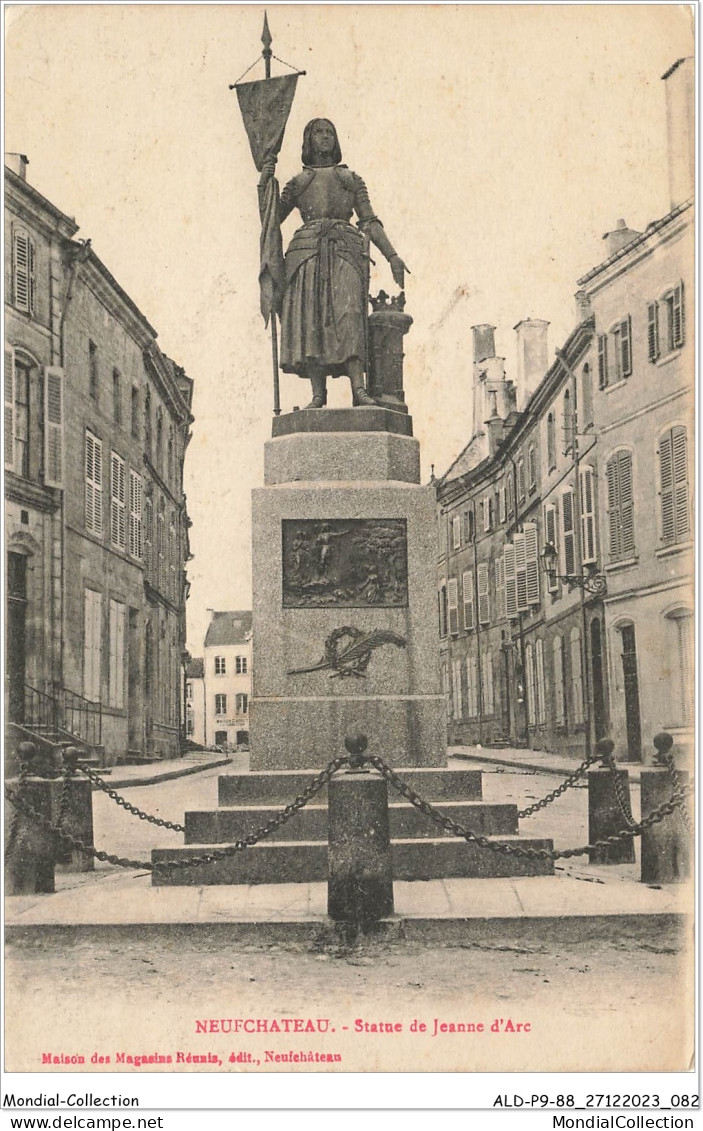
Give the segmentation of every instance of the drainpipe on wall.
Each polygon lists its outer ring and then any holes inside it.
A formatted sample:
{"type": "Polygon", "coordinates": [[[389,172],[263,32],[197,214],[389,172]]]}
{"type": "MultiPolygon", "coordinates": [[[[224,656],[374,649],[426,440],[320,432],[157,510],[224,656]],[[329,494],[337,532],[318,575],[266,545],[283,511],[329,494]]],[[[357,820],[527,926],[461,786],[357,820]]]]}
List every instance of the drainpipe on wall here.
{"type": "MultiPolygon", "coordinates": [[[[526,673],[525,648],[522,613],[518,611],[518,638],[520,658],[520,663],[522,671],[523,702],[524,712],[524,723],[526,747],[529,748],[530,742],[529,707],[526,673]]],[[[508,453],[513,472],[513,491],[515,507],[515,519],[513,529],[515,532],[520,524],[519,505],[517,490],[517,469],[514,457],[508,453]]],[[[516,706],[518,700],[516,695],[516,706]]]]}

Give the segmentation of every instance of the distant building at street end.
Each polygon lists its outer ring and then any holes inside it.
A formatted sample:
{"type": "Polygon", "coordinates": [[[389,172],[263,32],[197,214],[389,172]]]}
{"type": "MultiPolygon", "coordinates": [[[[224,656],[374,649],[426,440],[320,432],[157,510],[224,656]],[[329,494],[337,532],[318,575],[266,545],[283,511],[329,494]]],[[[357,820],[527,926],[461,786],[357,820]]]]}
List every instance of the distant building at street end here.
{"type": "Polygon", "coordinates": [[[206,745],[205,730],[205,710],[206,706],[205,695],[204,658],[193,658],[187,661],[185,668],[185,731],[186,741],[190,741],[202,746],[206,745]]]}
{"type": "Polygon", "coordinates": [[[189,522],[183,488],[183,465],[191,427],[192,380],[158,346],[154,329],[87,242],[75,238],[79,227],[27,182],[25,157],[13,153],[5,168],[5,471],[7,586],[7,670],[6,707],[12,738],[43,742],[80,741],[108,764],[133,756],[172,757],[179,753],[182,679],[189,522]]]}
{"type": "Polygon", "coordinates": [[[212,612],[210,624],[206,633],[203,651],[205,711],[204,744],[233,750],[238,746],[249,745],[249,710],[252,680],[251,664],[252,654],[252,613],[248,610],[234,611],[212,612]]]}

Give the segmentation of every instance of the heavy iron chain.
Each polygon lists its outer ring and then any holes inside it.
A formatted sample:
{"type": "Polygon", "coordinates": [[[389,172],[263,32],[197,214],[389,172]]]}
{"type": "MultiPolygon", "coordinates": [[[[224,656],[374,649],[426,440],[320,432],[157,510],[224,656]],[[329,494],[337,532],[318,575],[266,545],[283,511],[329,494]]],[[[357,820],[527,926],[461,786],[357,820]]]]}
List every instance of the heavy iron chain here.
{"type": "Polygon", "coordinates": [[[220,861],[252,846],[285,823],[327,785],[332,776],[350,759],[345,755],[332,760],[289,805],[258,830],[222,849],[180,860],[148,861],[137,861],[106,853],[59,829],[21,798],[19,794],[6,786],[5,795],[16,808],[31,818],[43,829],[60,838],[62,845],[88,853],[98,860],[122,867],[152,871],[189,868],[220,861]]]}
{"type": "MultiPolygon", "coordinates": [[[[674,758],[671,752],[661,754],[670,776],[674,789],[678,790],[682,788],[680,776],[676,767],[674,758]]],[[[688,808],[685,804],[680,807],[679,814],[680,818],[687,832],[693,837],[693,829],[688,810],[688,808]]]]}
{"type": "Polygon", "coordinates": [[[611,775],[611,780],[614,794],[617,805],[626,824],[630,829],[634,829],[638,826],[633,817],[628,797],[625,794],[623,786],[614,758],[610,754],[604,761],[611,775]]]}
{"type": "Polygon", "coordinates": [[[148,814],[132,804],[114,790],[94,771],[84,764],[79,763],[77,768],[88,777],[93,784],[100,790],[104,792],[121,807],[141,820],[177,832],[185,832],[185,826],[177,823],[148,814]]]}
{"type": "Polygon", "coordinates": [[[517,815],[519,819],[527,818],[534,813],[545,808],[574,785],[583,776],[590,765],[599,759],[599,755],[595,753],[590,755],[555,789],[525,809],[518,811],[517,815]]]}
{"type": "MultiPolygon", "coordinates": [[[[16,847],[20,826],[20,810],[14,805],[12,820],[5,849],[5,858],[9,861],[16,847]]],[[[29,767],[27,761],[21,759],[19,764],[18,783],[18,797],[23,793],[27,777],[29,773],[29,767]]]]}
{"type": "Polygon", "coordinates": [[[364,755],[359,756],[373,765],[390,784],[415,807],[452,835],[492,851],[506,855],[531,859],[554,860],[583,855],[601,847],[607,847],[633,835],[639,836],[650,826],[661,821],[682,805],[691,789],[675,791],[670,798],[645,818],[631,828],[584,846],[560,851],[522,847],[510,843],[494,840],[463,827],[444,815],[407,785],[380,757],[364,755]]]}

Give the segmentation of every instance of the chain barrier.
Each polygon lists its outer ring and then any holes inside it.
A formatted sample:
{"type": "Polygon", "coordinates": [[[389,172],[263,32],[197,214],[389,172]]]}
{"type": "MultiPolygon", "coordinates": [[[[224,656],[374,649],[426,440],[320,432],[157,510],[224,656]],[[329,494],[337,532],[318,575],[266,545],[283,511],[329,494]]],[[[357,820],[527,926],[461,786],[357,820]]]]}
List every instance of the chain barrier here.
{"type": "Polygon", "coordinates": [[[630,836],[639,836],[652,825],[661,821],[682,805],[691,788],[674,792],[671,797],[645,818],[628,829],[593,843],[576,848],[558,851],[523,847],[505,842],[496,841],[463,827],[444,815],[411,788],[378,756],[364,755],[359,756],[374,766],[389,783],[416,808],[454,836],[476,844],[480,847],[509,856],[555,861],[589,853],[598,848],[611,846],[630,836]]]}
{"type": "Polygon", "coordinates": [[[283,825],[326,786],[334,773],[350,760],[347,754],[332,760],[289,805],[259,829],[223,849],[216,849],[209,853],[177,860],[152,861],[138,861],[119,857],[97,849],[81,840],[64,832],[47,820],[15,791],[5,786],[5,796],[14,806],[37,823],[43,830],[60,837],[64,846],[88,853],[98,860],[123,867],[153,871],[188,868],[221,861],[251,847],[283,825]]]}
{"type": "Polygon", "coordinates": [[[174,831],[185,833],[185,826],[180,824],[150,815],[133,805],[118,793],[94,771],[84,764],[78,763],[77,768],[88,777],[91,782],[100,790],[104,792],[121,807],[131,814],[146,822],[174,831]]]}
{"type": "Polygon", "coordinates": [[[595,753],[588,756],[559,786],[539,800],[523,810],[518,811],[517,815],[519,819],[529,817],[534,813],[545,808],[574,785],[585,773],[590,765],[599,759],[599,755],[595,753]]]}
{"type": "Polygon", "coordinates": [[[637,826],[632,815],[629,799],[625,793],[618,769],[612,754],[603,758],[603,763],[610,772],[613,789],[613,793],[618,807],[627,827],[633,831],[637,826]]]}
{"type": "MultiPolygon", "coordinates": [[[[668,771],[675,791],[684,788],[681,784],[681,779],[676,767],[673,755],[669,752],[666,753],[662,752],[661,756],[668,771]]],[[[679,815],[684,827],[691,837],[693,835],[693,829],[687,805],[683,804],[680,809],[679,815]]]]}
{"type": "MultiPolygon", "coordinates": [[[[5,846],[5,857],[9,861],[15,850],[18,838],[20,827],[20,810],[14,805],[12,819],[7,842],[5,846]]],[[[19,763],[18,784],[18,796],[20,796],[24,791],[26,781],[29,771],[28,763],[22,758],[19,763]]]]}

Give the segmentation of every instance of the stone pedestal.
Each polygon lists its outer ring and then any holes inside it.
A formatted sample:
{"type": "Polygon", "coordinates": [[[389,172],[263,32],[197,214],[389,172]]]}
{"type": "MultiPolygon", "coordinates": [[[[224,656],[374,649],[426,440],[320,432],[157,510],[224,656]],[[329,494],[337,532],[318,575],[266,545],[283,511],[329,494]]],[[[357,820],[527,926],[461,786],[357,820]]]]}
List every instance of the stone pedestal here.
{"type": "MultiPolygon", "coordinates": [[[[611,770],[604,768],[598,768],[588,771],[589,835],[589,843],[593,844],[610,836],[619,834],[626,829],[626,820],[618,803],[611,770]]],[[[593,864],[618,864],[635,862],[634,840],[631,835],[609,845],[594,848],[589,854],[589,861],[593,864]]],[[[628,770],[615,770],[620,786],[620,791],[628,806],[630,802],[629,779],[628,770]]]]}
{"type": "MultiPolygon", "coordinates": [[[[31,817],[19,810],[8,799],[5,811],[5,825],[10,843],[5,845],[5,895],[29,895],[55,892],[54,868],[57,848],[55,838],[31,817]]],[[[13,794],[20,793],[22,799],[27,806],[37,812],[43,821],[51,823],[56,819],[61,781],[29,776],[21,784],[18,779],[6,781],[13,794]]]]}
{"type": "Polygon", "coordinates": [[[279,417],[265,451],[265,486],[253,492],[253,694],[250,711],[251,770],[320,768],[343,751],[344,736],[360,729],[369,737],[369,752],[381,754],[387,762],[405,766],[442,766],[446,764],[445,701],[440,688],[437,645],[435,560],[436,550],[434,490],[419,483],[419,451],[410,416],[381,407],[343,410],[305,410],[279,417]]]}
{"type": "MultiPolygon", "coordinates": [[[[646,829],[642,836],[641,881],[645,883],[667,883],[683,881],[691,875],[693,840],[692,828],[687,828],[680,808],[674,812],[646,829]]],[[[643,819],[670,799],[675,790],[670,773],[666,768],[656,766],[641,769],[641,810],[643,819]]],[[[680,788],[688,785],[689,775],[679,770],[680,788]]],[[[691,825],[691,808],[685,803],[689,825],[691,825]]]]}
{"type": "Polygon", "coordinates": [[[387,783],[379,774],[359,772],[343,774],[333,778],[329,785],[328,914],[334,920],[361,924],[373,922],[392,914],[394,909],[387,783]]]}

